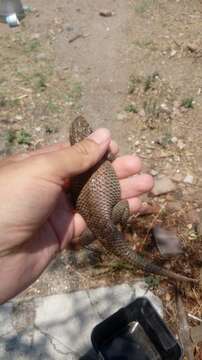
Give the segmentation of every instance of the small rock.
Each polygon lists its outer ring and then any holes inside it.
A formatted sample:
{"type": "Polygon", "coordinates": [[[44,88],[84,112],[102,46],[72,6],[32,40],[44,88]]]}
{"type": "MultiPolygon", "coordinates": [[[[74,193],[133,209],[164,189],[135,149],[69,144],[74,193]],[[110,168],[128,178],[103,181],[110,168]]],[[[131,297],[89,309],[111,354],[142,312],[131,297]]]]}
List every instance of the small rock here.
{"type": "Polygon", "coordinates": [[[174,49],[173,48],[170,54],[170,57],[172,57],[176,55],[177,51],[174,49]]]}
{"type": "Polygon", "coordinates": [[[193,343],[197,344],[202,342],[202,324],[198,325],[200,326],[192,327],[190,331],[191,335],[191,340],[192,338],[193,343]]]}
{"type": "Polygon", "coordinates": [[[153,169],[150,171],[150,173],[152,176],[156,176],[160,173],[159,172],[153,169]]]}
{"type": "Polygon", "coordinates": [[[117,120],[122,121],[126,119],[127,119],[127,114],[123,113],[119,113],[117,116],[117,120]]]}
{"type": "Polygon", "coordinates": [[[166,113],[169,114],[170,114],[170,110],[167,105],[168,104],[162,103],[160,106],[161,111],[166,113]]]}
{"type": "Polygon", "coordinates": [[[40,61],[47,60],[47,55],[44,53],[40,53],[36,55],[36,60],[40,61]]]}
{"type": "Polygon", "coordinates": [[[178,140],[177,145],[177,147],[181,150],[183,150],[185,147],[185,145],[182,140],[178,140]]]}
{"type": "Polygon", "coordinates": [[[182,175],[178,173],[172,176],[172,180],[178,183],[182,181],[182,175]]]}
{"type": "Polygon", "coordinates": [[[40,38],[40,34],[38,33],[36,33],[31,36],[31,40],[38,40],[40,38]]]}
{"type": "Polygon", "coordinates": [[[68,24],[67,23],[64,27],[64,29],[68,32],[70,32],[74,30],[74,27],[72,25],[68,24]]]}
{"type": "Polygon", "coordinates": [[[174,144],[178,142],[178,141],[177,137],[172,137],[171,140],[172,143],[174,144]]]}
{"type": "Polygon", "coordinates": [[[108,10],[103,10],[99,12],[99,15],[103,17],[109,17],[113,16],[113,12],[108,10]]]}
{"type": "Polygon", "coordinates": [[[194,179],[192,175],[188,175],[184,178],[183,182],[186,184],[191,184],[189,185],[193,184],[193,181],[194,179]]]}
{"type": "Polygon", "coordinates": [[[191,43],[187,44],[187,49],[191,52],[197,52],[198,48],[198,44],[196,43],[191,43]]]}
{"type": "Polygon", "coordinates": [[[169,231],[165,229],[158,225],[156,225],[152,230],[152,234],[154,239],[156,243],[156,245],[161,255],[164,256],[178,255],[182,253],[181,245],[180,241],[174,232],[169,231]]]}
{"type": "Polygon", "coordinates": [[[24,118],[20,115],[16,115],[15,118],[17,121],[20,121],[24,118]]]}
{"type": "Polygon", "coordinates": [[[144,109],[142,109],[139,111],[139,115],[142,117],[145,117],[145,113],[144,109]]]}
{"type": "Polygon", "coordinates": [[[154,186],[152,190],[152,194],[156,196],[163,194],[170,193],[168,192],[174,191],[176,190],[176,186],[172,180],[166,176],[162,175],[159,175],[159,176],[155,178],[155,182],[154,186]]]}
{"type": "Polygon", "coordinates": [[[140,141],[137,140],[135,143],[135,146],[139,146],[140,142],[140,141]]]}

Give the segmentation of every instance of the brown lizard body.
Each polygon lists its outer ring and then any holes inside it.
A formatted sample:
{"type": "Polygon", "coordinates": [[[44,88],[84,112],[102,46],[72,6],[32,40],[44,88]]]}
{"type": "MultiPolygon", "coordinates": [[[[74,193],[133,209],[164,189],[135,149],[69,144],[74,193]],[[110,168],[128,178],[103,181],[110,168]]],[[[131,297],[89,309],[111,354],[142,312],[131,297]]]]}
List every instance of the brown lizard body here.
{"type": "MultiPolygon", "coordinates": [[[[180,281],[190,281],[195,282],[196,280],[173,272],[160,267],[144,259],[135,252],[127,241],[123,237],[122,233],[118,230],[116,224],[123,223],[123,220],[129,217],[129,207],[127,201],[121,201],[121,193],[119,181],[110,161],[108,161],[107,153],[98,164],[85,173],[78,176],[73,180],[72,189],[72,195],[75,202],[76,209],[84,219],[88,228],[88,233],[90,240],[98,239],[108,251],[134,266],[147,272],[156,274],[180,281]]],[[[86,120],[81,115],[74,120],[70,129],[70,141],[71,145],[78,143],[93,132],[86,120]]]]}

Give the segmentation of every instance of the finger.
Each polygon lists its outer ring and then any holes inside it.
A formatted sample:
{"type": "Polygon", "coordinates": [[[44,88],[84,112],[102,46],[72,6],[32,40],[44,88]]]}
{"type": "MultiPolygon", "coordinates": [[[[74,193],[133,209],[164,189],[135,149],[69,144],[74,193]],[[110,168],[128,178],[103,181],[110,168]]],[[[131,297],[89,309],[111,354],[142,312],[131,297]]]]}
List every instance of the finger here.
{"type": "Polygon", "coordinates": [[[134,155],[124,155],[126,156],[119,157],[113,162],[113,166],[119,179],[123,179],[138,173],[141,171],[142,165],[140,158],[134,155]]]}
{"type": "Polygon", "coordinates": [[[79,174],[87,170],[98,162],[102,157],[105,153],[109,147],[111,140],[110,132],[106,129],[98,129],[87,138],[80,142],[73,145],[73,146],[57,151],[41,155],[34,157],[36,161],[36,167],[41,174],[45,177],[45,174],[56,177],[62,179],[74,176],[79,174]]]}
{"type": "Polygon", "coordinates": [[[56,143],[58,144],[54,144],[42,147],[42,148],[22,154],[23,155],[26,157],[30,157],[35,156],[52,152],[57,151],[64,149],[65,149],[71,145],[64,143],[56,143]]]}
{"type": "Polygon", "coordinates": [[[116,155],[118,153],[119,149],[118,144],[113,140],[112,140],[109,146],[110,152],[114,155],[116,155]]]}
{"type": "MultiPolygon", "coordinates": [[[[72,212],[71,222],[68,222],[68,226],[66,227],[66,231],[62,233],[62,229],[61,224],[58,223],[57,226],[58,235],[63,237],[62,238],[61,249],[65,249],[66,248],[71,244],[78,244],[79,246],[79,238],[86,228],[87,227],[85,222],[81,215],[78,213],[73,214],[72,212]]],[[[142,204],[139,198],[133,198],[128,200],[129,207],[131,215],[135,213],[141,212],[141,208],[142,204]]],[[[63,211],[63,215],[62,212],[60,214],[60,222],[62,217],[63,216],[64,216],[64,212],[63,211]]],[[[65,215],[66,217],[67,219],[67,215],[65,215]]]]}
{"type": "Polygon", "coordinates": [[[142,175],[138,175],[132,176],[126,179],[122,179],[120,182],[121,188],[121,198],[124,199],[131,198],[142,195],[144,193],[149,192],[153,188],[154,182],[152,176],[145,174],[140,174],[142,175]]]}

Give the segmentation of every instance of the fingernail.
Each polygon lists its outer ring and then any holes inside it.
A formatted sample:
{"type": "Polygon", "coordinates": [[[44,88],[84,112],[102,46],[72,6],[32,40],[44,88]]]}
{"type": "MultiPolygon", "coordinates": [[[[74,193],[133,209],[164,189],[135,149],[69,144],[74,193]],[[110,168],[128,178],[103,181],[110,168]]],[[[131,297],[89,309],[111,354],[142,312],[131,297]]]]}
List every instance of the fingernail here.
{"type": "Polygon", "coordinates": [[[107,140],[109,140],[111,136],[110,137],[110,133],[109,130],[104,128],[99,128],[101,129],[98,129],[94,132],[88,136],[88,138],[94,141],[98,144],[101,144],[107,142],[107,140]]]}

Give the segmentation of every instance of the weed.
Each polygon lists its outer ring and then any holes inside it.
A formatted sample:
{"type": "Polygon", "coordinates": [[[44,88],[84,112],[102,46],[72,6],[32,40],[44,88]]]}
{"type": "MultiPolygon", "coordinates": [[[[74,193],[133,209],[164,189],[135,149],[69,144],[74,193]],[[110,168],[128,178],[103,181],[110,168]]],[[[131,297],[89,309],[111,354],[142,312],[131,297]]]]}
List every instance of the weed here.
{"type": "Polygon", "coordinates": [[[52,134],[57,132],[57,128],[56,128],[49,126],[45,126],[45,130],[47,134],[52,134]]]}
{"type": "Polygon", "coordinates": [[[129,79],[128,88],[128,94],[133,94],[137,87],[141,82],[141,79],[140,78],[133,75],[131,75],[129,79]]]}
{"type": "Polygon", "coordinates": [[[116,260],[112,262],[109,266],[110,266],[110,270],[113,272],[124,270],[129,270],[129,271],[133,270],[133,268],[130,264],[123,261],[124,260],[118,259],[120,260],[116,260]]]}
{"type": "Polygon", "coordinates": [[[149,99],[148,101],[144,101],[143,107],[144,107],[145,112],[147,115],[148,116],[154,118],[158,118],[160,113],[160,109],[158,104],[156,100],[154,99],[149,99]]]}
{"type": "Polygon", "coordinates": [[[191,109],[189,108],[193,109],[194,105],[194,100],[191,96],[190,98],[186,98],[183,100],[182,101],[181,106],[187,109],[191,109]]]}
{"type": "Polygon", "coordinates": [[[36,73],[34,76],[36,90],[39,91],[43,91],[45,90],[47,86],[46,82],[46,78],[44,74],[40,73],[36,73]]]}
{"type": "Polygon", "coordinates": [[[76,108],[79,109],[80,105],[78,103],[81,98],[82,94],[82,87],[80,83],[78,82],[76,82],[71,85],[70,89],[66,95],[65,96],[65,101],[69,104],[70,104],[76,108]]]}
{"type": "Polygon", "coordinates": [[[145,279],[146,284],[148,285],[150,289],[153,289],[159,286],[160,282],[160,278],[156,276],[152,275],[148,275],[150,276],[146,276],[145,279]]]}
{"type": "Polygon", "coordinates": [[[9,108],[17,106],[20,104],[20,100],[17,98],[11,98],[9,99],[4,96],[5,95],[0,95],[0,107],[7,107],[9,108]]]}
{"type": "Polygon", "coordinates": [[[16,140],[18,144],[23,145],[31,145],[31,135],[23,129],[22,129],[18,131],[17,130],[16,136],[16,140]]]}
{"type": "Polygon", "coordinates": [[[153,74],[148,76],[145,81],[144,86],[144,91],[146,92],[150,89],[151,89],[154,82],[159,78],[159,74],[158,72],[154,72],[153,74]]]}
{"type": "Polygon", "coordinates": [[[7,103],[6,98],[4,95],[0,95],[0,107],[5,107],[7,103]]]}
{"type": "Polygon", "coordinates": [[[142,14],[146,12],[151,5],[153,5],[154,0],[142,0],[140,4],[135,5],[135,10],[138,14],[142,14]]]}
{"type": "Polygon", "coordinates": [[[12,145],[14,142],[16,138],[16,131],[12,129],[8,129],[6,132],[5,137],[7,144],[12,145]]]}
{"type": "Polygon", "coordinates": [[[25,45],[25,52],[29,53],[30,52],[38,50],[40,46],[40,43],[38,39],[31,39],[33,40],[29,40],[25,45]]]}
{"type": "Polygon", "coordinates": [[[132,104],[128,104],[125,108],[126,113],[127,112],[138,113],[138,111],[136,107],[134,107],[136,106],[132,104]]]}
{"type": "Polygon", "coordinates": [[[61,110],[59,106],[51,100],[49,100],[47,104],[47,106],[48,110],[52,113],[61,112],[61,110]]]}

